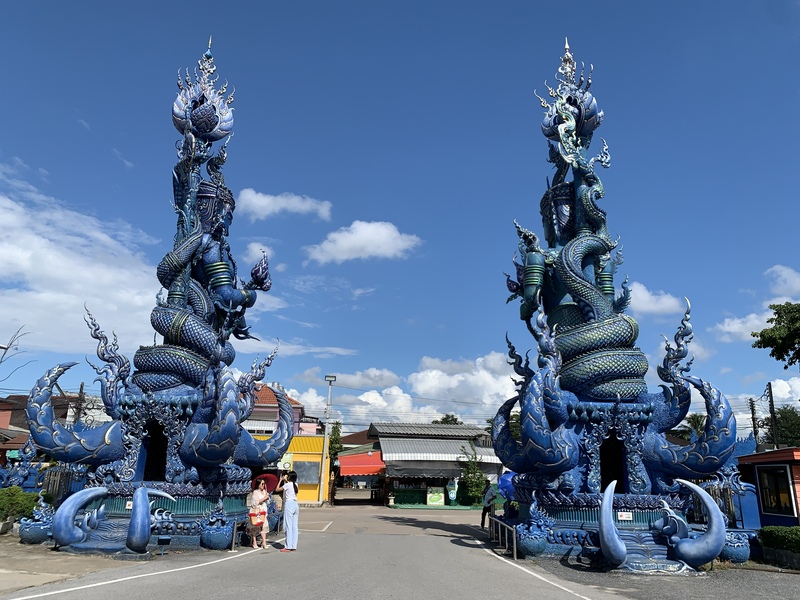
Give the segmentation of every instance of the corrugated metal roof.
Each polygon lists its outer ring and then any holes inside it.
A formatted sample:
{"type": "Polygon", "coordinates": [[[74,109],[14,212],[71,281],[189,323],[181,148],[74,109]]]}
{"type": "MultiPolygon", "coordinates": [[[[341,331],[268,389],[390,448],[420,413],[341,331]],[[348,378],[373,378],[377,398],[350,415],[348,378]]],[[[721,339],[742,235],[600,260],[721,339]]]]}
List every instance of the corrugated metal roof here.
{"type": "Polygon", "coordinates": [[[480,427],[472,425],[449,425],[426,423],[375,422],[370,425],[369,432],[369,437],[427,437],[465,440],[488,435],[486,431],[480,427]]]}
{"type": "Polygon", "coordinates": [[[340,451],[337,456],[342,456],[355,455],[365,453],[371,451],[380,451],[381,447],[379,442],[373,442],[366,444],[340,451]]]}
{"type": "MultiPolygon", "coordinates": [[[[304,453],[321,455],[325,437],[316,435],[294,435],[286,452],[289,453],[304,453]]],[[[271,435],[254,435],[254,439],[263,440],[268,439],[271,435]]]]}
{"type": "MultiPolygon", "coordinates": [[[[471,450],[468,444],[463,440],[450,440],[383,438],[380,444],[384,462],[393,461],[448,461],[452,462],[463,461],[471,450]]],[[[501,462],[492,448],[475,447],[475,452],[482,463],[492,463],[497,464],[501,462]]]]}

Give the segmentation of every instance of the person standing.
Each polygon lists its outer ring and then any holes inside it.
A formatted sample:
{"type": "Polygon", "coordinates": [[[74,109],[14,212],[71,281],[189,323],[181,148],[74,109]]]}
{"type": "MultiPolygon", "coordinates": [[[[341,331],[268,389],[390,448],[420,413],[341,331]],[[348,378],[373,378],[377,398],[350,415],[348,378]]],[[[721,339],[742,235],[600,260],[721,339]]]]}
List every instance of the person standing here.
{"type": "Polygon", "coordinates": [[[486,478],[483,494],[483,506],[481,518],[481,528],[484,529],[485,525],[486,515],[493,511],[494,504],[497,492],[491,484],[490,480],[486,478]]]}
{"type": "Polygon", "coordinates": [[[297,482],[297,473],[294,471],[290,471],[282,476],[280,482],[274,491],[283,493],[283,511],[285,538],[285,546],[280,552],[291,552],[296,551],[297,547],[299,526],[298,527],[299,513],[299,507],[297,501],[297,495],[298,489],[297,482]]]}
{"type": "Polygon", "coordinates": [[[262,478],[257,478],[252,483],[253,490],[250,496],[248,516],[250,517],[250,523],[248,529],[248,533],[251,539],[253,549],[258,549],[257,539],[260,534],[261,540],[261,548],[267,549],[267,534],[269,526],[267,516],[267,507],[269,499],[269,494],[266,481],[262,478]]]}

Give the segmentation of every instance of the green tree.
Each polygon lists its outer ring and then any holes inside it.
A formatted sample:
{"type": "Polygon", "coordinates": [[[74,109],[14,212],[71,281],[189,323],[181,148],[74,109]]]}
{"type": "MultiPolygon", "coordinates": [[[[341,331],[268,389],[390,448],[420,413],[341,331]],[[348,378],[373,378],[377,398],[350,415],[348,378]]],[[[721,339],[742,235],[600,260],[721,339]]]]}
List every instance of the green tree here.
{"type": "Polygon", "coordinates": [[[699,413],[689,413],[681,424],[669,433],[686,440],[690,440],[693,434],[699,437],[704,431],[707,417],[703,414],[699,413]]]}
{"type": "MultiPolygon", "coordinates": [[[[512,412],[510,416],[509,423],[510,430],[513,438],[518,441],[522,440],[521,439],[520,426],[520,412],[512,412]]],[[[491,434],[492,432],[493,419],[486,419],[488,426],[484,429],[491,434]]]]}
{"type": "Polygon", "coordinates": [[[456,417],[458,416],[453,414],[447,413],[441,419],[433,420],[432,424],[458,425],[460,425],[464,423],[456,417]]]}
{"type": "Polygon", "coordinates": [[[771,326],[757,332],[750,333],[756,340],[753,344],[754,348],[770,349],[770,356],[784,363],[784,370],[800,362],[800,304],[787,302],[783,304],[773,304],[768,307],[775,312],[767,321],[771,326]]]}
{"type": "Polygon", "coordinates": [[[486,477],[481,468],[481,461],[476,452],[474,443],[470,440],[469,449],[462,446],[462,451],[465,455],[460,459],[462,463],[461,472],[457,493],[457,500],[460,505],[472,505],[480,503],[482,500],[484,486],[486,477]]]}
{"type": "Polygon", "coordinates": [[[338,453],[342,451],[343,447],[341,440],[341,429],[342,425],[340,421],[334,421],[331,427],[331,431],[329,437],[329,442],[328,451],[331,462],[335,461],[338,456],[338,453]]]}
{"type": "MultiPolygon", "coordinates": [[[[778,434],[777,439],[778,444],[790,446],[800,446],[800,410],[793,406],[786,405],[776,408],[775,413],[778,434]]],[[[769,444],[774,444],[774,438],[771,423],[765,433],[765,441],[769,444]]]]}

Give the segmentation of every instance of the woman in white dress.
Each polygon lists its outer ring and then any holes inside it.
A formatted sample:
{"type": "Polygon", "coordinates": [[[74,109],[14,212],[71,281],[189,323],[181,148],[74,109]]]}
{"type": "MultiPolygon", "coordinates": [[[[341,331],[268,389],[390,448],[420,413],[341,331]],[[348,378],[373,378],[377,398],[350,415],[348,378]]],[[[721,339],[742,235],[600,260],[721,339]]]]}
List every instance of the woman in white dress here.
{"type": "Polygon", "coordinates": [[[281,477],[280,482],[274,491],[283,493],[283,513],[285,536],[285,546],[280,552],[292,552],[297,549],[299,508],[297,501],[297,495],[298,489],[297,482],[297,473],[294,471],[290,471],[281,477]]]}

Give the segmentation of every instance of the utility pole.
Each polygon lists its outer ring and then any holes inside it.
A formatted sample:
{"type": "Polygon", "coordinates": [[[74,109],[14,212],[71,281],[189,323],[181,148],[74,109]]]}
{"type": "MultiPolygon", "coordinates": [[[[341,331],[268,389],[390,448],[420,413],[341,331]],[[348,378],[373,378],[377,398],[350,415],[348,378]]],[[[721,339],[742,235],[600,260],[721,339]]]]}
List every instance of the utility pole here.
{"type": "Polygon", "coordinates": [[[758,420],[756,416],[755,401],[752,397],[748,401],[749,407],[751,412],[751,416],[753,427],[753,433],[756,443],[758,443],[758,420]]]}
{"type": "Polygon", "coordinates": [[[773,449],[778,449],[779,446],[777,421],[774,404],[771,382],[767,382],[767,389],[769,405],[770,418],[771,422],[773,442],[773,449]]]}
{"type": "Polygon", "coordinates": [[[328,391],[327,402],[324,416],[325,420],[325,425],[323,447],[322,460],[320,468],[320,475],[319,504],[322,505],[325,497],[324,493],[326,490],[326,476],[329,471],[326,466],[328,454],[329,434],[329,420],[331,409],[331,395],[332,385],[336,380],[336,375],[326,375],[324,379],[328,384],[328,391]]]}

